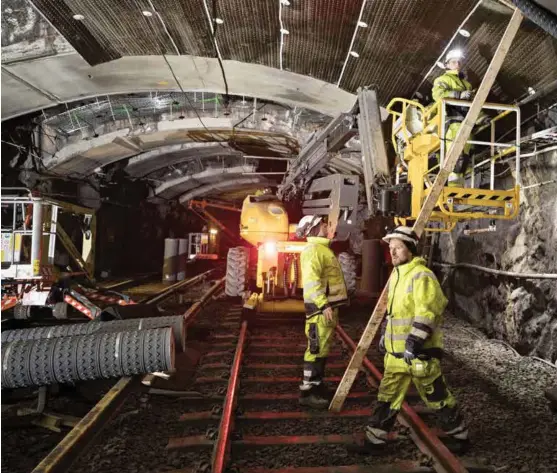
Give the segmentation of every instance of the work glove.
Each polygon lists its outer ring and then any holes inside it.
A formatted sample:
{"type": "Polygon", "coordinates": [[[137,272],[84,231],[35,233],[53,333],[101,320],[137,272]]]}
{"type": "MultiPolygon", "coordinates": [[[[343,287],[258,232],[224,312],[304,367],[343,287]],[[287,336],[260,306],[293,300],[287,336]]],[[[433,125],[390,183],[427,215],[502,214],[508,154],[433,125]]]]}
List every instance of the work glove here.
{"type": "Polygon", "coordinates": [[[405,350],[403,357],[404,357],[404,361],[409,365],[413,364],[412,363],[412,360],[416,359],[416,355],[412,352],[408,350],[405,350]]]}
{"type": "Polygon", "coordinates": [[[465,91],[460,92],[460,99],[466,100],[470,100],[473,96],[473,95],[472,91],[467,90],[465,91]]]}
{"type": "Polygon", "coordinates": [[[385,341],[385,337],[383,334],[380,338],[379,343],[379,349],[380,353],[385,353],[386,351],[385,341]]]}

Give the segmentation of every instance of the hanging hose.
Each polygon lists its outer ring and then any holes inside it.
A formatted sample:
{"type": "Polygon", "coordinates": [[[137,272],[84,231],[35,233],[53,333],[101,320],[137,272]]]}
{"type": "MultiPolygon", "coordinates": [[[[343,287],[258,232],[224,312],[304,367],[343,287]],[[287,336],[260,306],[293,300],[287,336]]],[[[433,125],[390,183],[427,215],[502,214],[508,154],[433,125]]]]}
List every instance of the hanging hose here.
{"type": "Polygon", "coordinates": [[[292,284],[290,292],[290,296],[294,298],[299,281],[299,274],[298,257],[297,255],[293,255],[293,260],[292,260],[294,267],[294,280],[292,284]]]}
{"type": "Polygon", "coordinates": [[[514,5],[530,20],[553,37],[557,38],[557,18],[551,13],[544,8],[536,4],[531,0],[511,0],[514,5]]]}
{"type": "Polygon", "coordinates": [[[434,262],[433,265],[438,267],[461,268],[465,268],[472,269],[492,274],[523,279],[557,279],[557,274],[553,273],[521,273],[499,270],[483,267],[482,266],[465,263],[452,264],[446,263],[440,263],[434,262]]]}
{"type": "Polygon", "coordinates": [[[285,255],[285,259],[283,269],[283,286],[284,296],[287,297],[289,296],[288,282],[291,259],[290,255],[285,255]]]}

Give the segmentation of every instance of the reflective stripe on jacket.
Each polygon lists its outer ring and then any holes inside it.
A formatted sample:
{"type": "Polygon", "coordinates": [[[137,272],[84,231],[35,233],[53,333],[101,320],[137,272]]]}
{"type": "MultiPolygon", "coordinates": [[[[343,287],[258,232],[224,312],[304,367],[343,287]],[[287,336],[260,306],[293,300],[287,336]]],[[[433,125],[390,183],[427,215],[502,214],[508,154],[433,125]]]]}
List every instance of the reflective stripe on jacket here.
{"type": "Polygon", "coordinates": [[[387,322],[385,333],[385,346],[388,353],[395,354],[403,353],[407,348],[417,354],[421,351],[427,353],[428,349],[439,349],[443,347],[441,327],[443,314],[447,301],[433,272],[425,266],[425,260],[415,256],[409,263],[398,266],[393,270],[389,283],[387,322]]]}
{"type": "Polygon", "coordinates": [[[451,92],[460,92],[468,90],[472,90],[472,85],[465,79],[460,77],[458,71],[449,70],[434,80],[434,83],[432,91],[432,99],[436,102],[443,98],[458,98],[451,92]]]}
{"type": "Polygon", "coordinates": [[[308,244],[301,254],[301,268],[305,310],[307,317],[317,314],[327,307],[335,307],[346,304],[348,300],[347,289],[341,267],[333,251],[329,248],[330,240],[326,238],[316,237],[307,237],[308,244]]]}
{"type": "MultiPolygon", "coordinates": [[[[434,83],[432,91],[432,99],[436,102],[444,98],[449,98],[460,99],[460,92],[472,89],[472,85],[463,78],[461,78],[458,72],[453,70],[449,70],[434,80],[434,83]]],[[[466,108],[453,105],[446,105],[446,115],[445,120],[449,122],[456,120],[457,121],[463,121],[468,109],[466,108]]]]}

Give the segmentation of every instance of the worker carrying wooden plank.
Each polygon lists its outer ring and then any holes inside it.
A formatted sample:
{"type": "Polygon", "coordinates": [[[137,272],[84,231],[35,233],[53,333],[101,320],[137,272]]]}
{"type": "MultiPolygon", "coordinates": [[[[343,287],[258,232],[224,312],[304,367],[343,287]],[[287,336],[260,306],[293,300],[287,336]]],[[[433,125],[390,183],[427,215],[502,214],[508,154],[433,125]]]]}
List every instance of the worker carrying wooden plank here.
{"type": "Polygon", "coordinates": [[[419,238],[411,228],[400,226],[383,238],[388,242],[394,270],[389,282],[388,293],[387,316],[379,343],[380,350],[384,352],[384,374],[378,392],[377,403],[365,431],[365,450],[376,450],[386,445],[388,433],[393,427],[409,387],[412,381],[425,404],[438,413],[440,424],[445,433],[459,443],[466,444],[468,440],[468,430],[458,409],[456,400],[447,387],[441,368],[443,344],[441,327],[447,300],[434,273],[426,267],[425,260],[416,256],[419,238]]]}

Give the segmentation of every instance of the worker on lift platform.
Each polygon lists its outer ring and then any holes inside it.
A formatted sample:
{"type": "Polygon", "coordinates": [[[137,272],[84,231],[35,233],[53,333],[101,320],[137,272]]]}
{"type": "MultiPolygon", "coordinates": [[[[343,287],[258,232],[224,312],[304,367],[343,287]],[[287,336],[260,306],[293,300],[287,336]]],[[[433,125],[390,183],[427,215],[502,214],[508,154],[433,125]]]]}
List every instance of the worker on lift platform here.
{"type": "Polygon", "coordinates": [[[348,303],[348,295],[341,266],[333,252],[329,247],[330,243],[327,224],[321,216],[304,216],[298,224],[296,233],[299,238],[307,237],[308,246],[300,253],[304,303],[306,315],[305,332],[308,339],[308,345],[304,355],[303,380],[300,386],[300,404],[307,407],[326,409],[330,401],[329,393],[323,381],[326,362],[338,320],[338,307],[348,303]]]}
{"type": "Polygon", "coordinates": [[[355,449],[363,454],[385,446],[388,432],[392,429],[412,380],[419,394],[428,407],[438,411],[441,426],[448,436],[457,442],[459,448],[465,445],[468,439],[468,431],[457,408],[455,399],[448,389],[442,374],[440,363],[443,345],[441,327],[443,314],[447,301],[433,272],[426,267],[423,259],[415,256],[417,252],[418,236],[408,227],[398,227],[384,238],[389,244],[394,270],[388,285],[387,317],[379,344],[381,351],[386,352],[384,360],[384,374],[378,391],[377,404],[365,430],[365,444],[355,449]]]}
{"type": "MultiPolygon", "coordinates": [[[[452,50],[448,52],[445,61],[445,66],[447,70],[439,77],[435,79],[432,92],[432,98],[436,102],[444,98],[448,98],[464,100],[471,100],[474,94],[471,84],[465,79],[465,75],[461,70],[464,57],[461,51],[457,50],[452,50]]],[[[447,143],[447,152],[455,139],[468,110],[467,108],[455,106],[447,106],[447,116],[445,119],[448,126],[445,133],[445,139],[447,143]]],[[[471,145],[467,143],[464,148],[463,153],[458,160],[455,166],[454,171],[449,174],[447,186],[451,187],[464,187],[464,174],[467,170],[470,159],[470,155],[471,145]]]]}

